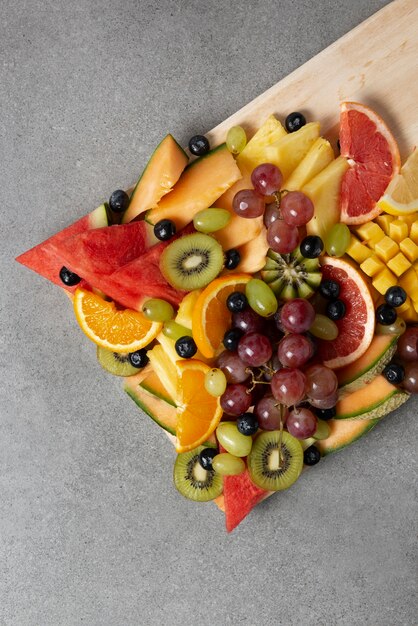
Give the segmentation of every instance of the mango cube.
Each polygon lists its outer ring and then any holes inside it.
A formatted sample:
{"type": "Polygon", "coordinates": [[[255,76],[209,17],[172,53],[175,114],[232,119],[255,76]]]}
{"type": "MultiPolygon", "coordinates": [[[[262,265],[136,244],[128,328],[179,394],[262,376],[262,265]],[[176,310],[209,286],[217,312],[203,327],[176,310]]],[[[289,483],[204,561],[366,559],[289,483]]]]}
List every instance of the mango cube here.
{"type": "Polygon", "coordinates": [[[396,219],[398,219],[408,225],[408,229],[409,231],[412,225],[418,218],[417,212],[415,212],[408,215],[400,216],[396,219]]]}
{"type": "Polygon", "coordinates": [[[376,276],[374,278],[372,282],[373,286],[380,294],[384,295],[389,288],[397,285],[397,278],[387,267],[376,276]]]}
{"type": "Polygon", "coordinates": [[[384,236],[381,240],[377,242],[374,249],[377,256],[384,261],[387,262],[396,255],[399,250],[399,245],[388,236],[384,236]]]}
{"type": "Polygon", "coordinates": [[[372,255],[363,262],[360,266],[361,270],[368,276],[372,277],[374,276],[384,269],[384,265],[380,259],[376,255],[372,255]]]}
{"type": "Polygon", "coordinates": [[[389,236],[395,241],[399,243],[409,235],[409,229],[408,224],[398,219],[391,222],[389,229],[389,236]]]}
{"type": "Polygon", "coordinates": [[[390,224],[395,218],[392,216],[388,214],[380,214],[376,219],[376,221],[381,228],[382,228],[386,235],[390,234],[389,233],[389,230],[390,224]]]}
{"type": "Polygon", "coordinates": [[[407,296],[406,301],[400,306],[396,308],[397,314],[401,316],[408,311],[412,304],[412,302],[409,296],[407,296]]]}
{"type": "Polygon", "coordinates": [[[381,227],[375,222],[368,222],[363,224],[356,229],[357,233],[363,241],[368,241],[373,240],[377,241],[385,236],[385,234],[381,227]]]}
{"type": "Polygon", "coordinates": [[[370,249],[359,241],[354,235],[352,235],[348,249],[345,252],[351,257],[359,264],[366,260],[372,253],[370,249]]]}
{"type": "Polygon", "coordinates": [[[418,300],[418,277],[417,273],[414,268],[411,267],[404,275],[402,275],[399,281],[399,285],[403,288],[413,301],[418,300]]]}
{"type": "Polygon", "coordinates": [[[405,256],[400,251],[396,256],[389,260],[387,264],[390,270],[391,270],[399,277],[411,267],[411,264],[405,256]]]}
{"type": "Polygon", "coordinates": [[[418,258],[418,248],[417,244],[408,237],[400,242],[400,250],[411,263],[415,262],[418,258]]]}
{"type": "Polygon", "coordinates": [[[410,232],[409,234],[411,239],[417,244],[418,244],[418,218],[417,220],[413,222],[410,228],[410,232]]]}

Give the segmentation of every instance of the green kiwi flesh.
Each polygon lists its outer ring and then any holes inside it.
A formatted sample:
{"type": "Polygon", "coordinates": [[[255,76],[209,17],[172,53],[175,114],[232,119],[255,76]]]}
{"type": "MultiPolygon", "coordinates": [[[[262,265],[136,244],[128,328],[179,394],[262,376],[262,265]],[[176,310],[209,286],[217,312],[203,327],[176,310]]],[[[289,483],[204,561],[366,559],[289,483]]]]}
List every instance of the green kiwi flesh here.
{"type": "Polygon", "coordinates": [[[181,495],[191,500],[198,502],[203,502],[212,500],[220,495],[223,490],[223,483],[222,476],[213,470],[207,470],[202,467],[199,462],[199,452],[204,449],[203,445],[191,451],[178,454],[175,462],[173,475],[175,487],[181,495]]]}
{"type": "Polygon", "coordinates": [[[281,434],[281,460],[279,455],[280,431],[276,431],[266,431],[261,433],[254,441],[251,452],[247,459],[248,468],[251,480],[259,487],[268,491],[277,491],[286,489],[292,485],[298,478],[303,468],[303,450],[300,442],[284,430],[281,434]]]}
{"type": "Polygon", "coordinates": [[[289,300],[297,297],[310,298],[318,287],[321,281],[321,272],[318,258],[310,259],[303,257],[298,247],[290,254],[282,255],[270,249],[267,254],[266,263],[261,272],[262,279],[268,284],[277,296],[285,300],[289,300]]]}
{"type": "Polygon", "coordinates": [[[128,353],[123,354],[117,353],[97,345],[97,358],[101,366],[108,372],[117,376],[126,377],[138,374],[139,370],[131,364],[128,353]]]}
{"type": "Polygon", "coordinates": [[[211,236],[199,233],[194,233],[177,239],[167,246],[162,254],[160,262],[160,269],[167,281],[175,288],[189,291],[205,287],[216,277],[223,268],[224,258],[223,250],[220,244],[211,236]]]}

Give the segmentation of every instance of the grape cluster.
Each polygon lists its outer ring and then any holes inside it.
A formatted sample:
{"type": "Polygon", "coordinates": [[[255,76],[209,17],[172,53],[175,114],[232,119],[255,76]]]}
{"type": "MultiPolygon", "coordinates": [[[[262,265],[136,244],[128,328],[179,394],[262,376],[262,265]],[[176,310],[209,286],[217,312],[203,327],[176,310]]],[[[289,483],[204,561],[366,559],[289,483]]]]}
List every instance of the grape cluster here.
{"type": "Polygon", "coordinates": [[[414,326],[406,329],[400,337],[398,341],[396,359],[385,367],[383,374],[390,383],[401,385],[404,389],[410,393],[418,393],[418,326],[414,326]]]}

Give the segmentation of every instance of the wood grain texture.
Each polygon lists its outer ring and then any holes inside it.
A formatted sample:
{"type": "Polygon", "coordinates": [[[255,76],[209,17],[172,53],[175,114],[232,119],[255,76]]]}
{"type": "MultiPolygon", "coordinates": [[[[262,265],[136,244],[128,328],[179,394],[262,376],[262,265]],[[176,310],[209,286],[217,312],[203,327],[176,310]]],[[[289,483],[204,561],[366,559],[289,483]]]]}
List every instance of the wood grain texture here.
{"type": "Polygon", "coordinates": [[[213,146],[224,141],[229,128],[234,125],[242,125],[250,135],[256,130],[269,114],[274,113],[282,121],[290,111],[302,111],[309,120],[320,120],[321,132],[331,140],[336,140],[340,101],[348,100],[359,101],[370,106],[380,114],[389,126],[397,139],[403,160],[418,142],[418,0],[395,0],[334,43],[206,134],[213,146]]]}

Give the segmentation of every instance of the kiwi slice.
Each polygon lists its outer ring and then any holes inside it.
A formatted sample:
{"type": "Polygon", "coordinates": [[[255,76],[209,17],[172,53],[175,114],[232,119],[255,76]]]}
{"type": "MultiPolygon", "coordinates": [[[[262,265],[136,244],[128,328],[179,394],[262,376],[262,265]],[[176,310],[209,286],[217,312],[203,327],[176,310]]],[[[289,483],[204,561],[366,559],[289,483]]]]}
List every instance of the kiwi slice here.
{"type": "Polygon", "coordinates": [[[262,279],[271,287],[277,297],[281,299],[288,300],[298,297],[305,298],[309,298],[319,286],[321,279],[321,275],[320,266],[318,258],[310,259],[303,257],[298,246],[291,254],[282,255],[270,249],[268,251],[265,265],[261,272],[262,279]]]}
{"type": "Polygon", "coordinates": [[[111,351],[100,346],[97,346],[97,358],[101,366],[108,372],[117,376],[126,377],[139,373],[139,369],[133,366],[129,357],[129,353],[124,353],[124,354],[111,351]]]}
{"type": "Polygon", "coordinates": [[[281,432],[281,454],[279,459],[280,430],[262,432],[255,440],[253,444],[252,449],[247,459],[247,464],[251,480],[259,487],[268,491],[277,491],[286,489],[292,485],[298,478],[303,468],[303,450],[300,442],[286,431],[281,432]]]}
{"type": "Polygon", "coordinates": [[[187,452],[178,454],[174,466],[174,484],[180,494],[189,499],[194,501],[203,502],[212,500],[221,494],[223,490],[223,483],[222,476],[216,473],[213,469],[207,470],[202,467],[199,462],[199,453],[204,449],[204,445],[187,452]]]}
{"type": "Polygon", "coordinates": [[[167,281],[175,288],[189,291],[204,287],[210,283],[219,273],[223,269],[224,257],[223,250],[220,244],[211,236],[199,233],[194,233],[182,237],[169,244],[163,252],[160,262],[160,268],[167,281]]]}

